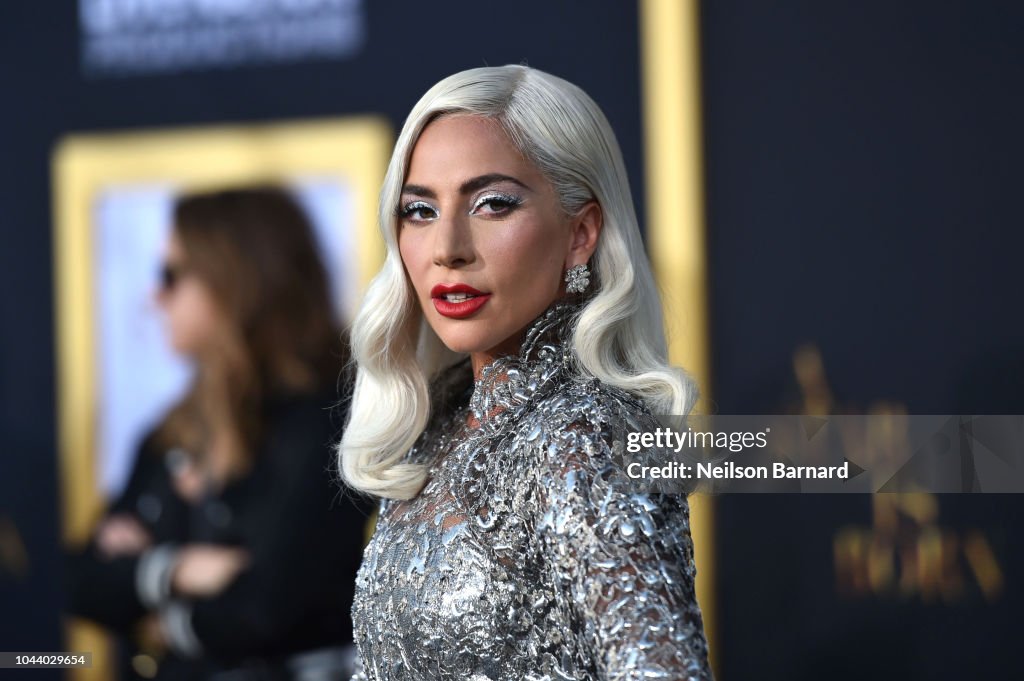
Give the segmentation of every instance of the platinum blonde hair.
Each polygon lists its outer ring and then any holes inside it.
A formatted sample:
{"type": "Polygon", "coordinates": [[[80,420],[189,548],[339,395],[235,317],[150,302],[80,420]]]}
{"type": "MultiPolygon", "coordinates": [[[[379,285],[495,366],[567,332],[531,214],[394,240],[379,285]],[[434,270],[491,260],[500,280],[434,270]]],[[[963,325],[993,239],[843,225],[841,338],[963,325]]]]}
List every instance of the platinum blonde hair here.
{"type": "Polygon", "coordinates": [[[397,207],[413,147],[425,126],[437,116],[453,113],[473,114],[496,119],[514,144],[552,184],[566,214],[573,215],[595,199],[603,211],[603,226],[590,264],[596,287],[581,310],[571,344],[581,367],[600,380],[641,397],[654,414],[689,414],[696,396],[695,384],[684,370],[669,365],[660,298],[639,231],[624,163],[615,135],[597,104],[580,88],[560,78],[522,64],[469,69],[449,76],[432,87],[416,104],[404,124],[393,151],[380,195],[379,220],[387,250],[384,266],[372,280],[351,328],[351,348],[357,370],[347,426],[338,448],[339,470],[345,482],[355,490],[383,497],[405,500],[416,496],[426,481],[426,466],[401,461],[427,425],[430,409],[429,383],[439,370],[464,357],[448,350],[426,322],[405,272],[399,251],[397,207]]]}

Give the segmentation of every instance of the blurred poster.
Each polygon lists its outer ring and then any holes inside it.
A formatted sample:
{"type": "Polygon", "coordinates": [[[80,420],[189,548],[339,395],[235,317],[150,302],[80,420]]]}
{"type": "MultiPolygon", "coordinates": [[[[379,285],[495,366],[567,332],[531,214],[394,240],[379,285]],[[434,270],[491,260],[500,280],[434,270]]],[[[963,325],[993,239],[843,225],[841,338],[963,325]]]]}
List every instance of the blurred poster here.
{"type": "MultiPolygon", "coordinates": [[[[172,202],[178,189],[173,183],[118,183],[105,188],[98,193],[92,218],[94,226],[94,286],[97,377],[96,394],[98,404],[96,441],[98,489],[104,497],[114,498],[122,489],[131,471],[135,450],[141,438],[182,395],[190,380],[191,366],[170,351],[154,300],[163,247],[171,227],[172,202]]],[[[313,222],[331,281],[337,323],[346,324],[355,306],[359,284],[356,268],[349,261],[355,251],[356,214],[350,184],[331,178],[304,177],[285,183],[313,222]]]]}

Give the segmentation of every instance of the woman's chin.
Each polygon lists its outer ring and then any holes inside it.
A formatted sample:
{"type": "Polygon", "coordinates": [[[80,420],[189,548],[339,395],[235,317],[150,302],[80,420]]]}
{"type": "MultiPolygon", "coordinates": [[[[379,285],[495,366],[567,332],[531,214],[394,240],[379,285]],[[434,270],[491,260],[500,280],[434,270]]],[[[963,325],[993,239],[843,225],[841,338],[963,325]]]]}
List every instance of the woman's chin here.
{"type": "Polygon", "coordinates": [[[178,356],[185,359],[196,359],[200,353],[198,348],[195,343],[190,342],[189,340],[172,338],[169,343],[170,348],[173,353],[178,356]]]}
{"type": "Polygon", "coordinates": [[[471,325],[464,322],[459,323],[464,327],[460,329],[444,328],[434,330],[443,343],[449,350],[458,353],[471,354],[481,352],[494,344],[490,334],[479,333],[471,326],[486,326],[475,324],[471,325]]]}
{"type": "Polygon", "coordinates": [[[471,354],[482,352],[484,346],[477,342],[467,341],[463,340],[453,341],[445,340],[442,336],[442,341],[449,350],[456,353],[471,354]]]}

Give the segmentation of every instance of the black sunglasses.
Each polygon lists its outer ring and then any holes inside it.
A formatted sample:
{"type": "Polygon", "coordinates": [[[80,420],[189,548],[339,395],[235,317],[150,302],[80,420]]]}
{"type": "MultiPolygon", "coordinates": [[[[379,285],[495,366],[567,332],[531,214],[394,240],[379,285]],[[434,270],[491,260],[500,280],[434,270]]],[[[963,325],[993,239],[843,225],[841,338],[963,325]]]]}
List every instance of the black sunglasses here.
{"type": "Polygon", "coordinates": [[[179,264],[174,264],[165,262],[161,264],[160,273],[160,285],[162,290],[166,292],[172,291],[177,285],[186,270],[185,267],[179,264]]]}

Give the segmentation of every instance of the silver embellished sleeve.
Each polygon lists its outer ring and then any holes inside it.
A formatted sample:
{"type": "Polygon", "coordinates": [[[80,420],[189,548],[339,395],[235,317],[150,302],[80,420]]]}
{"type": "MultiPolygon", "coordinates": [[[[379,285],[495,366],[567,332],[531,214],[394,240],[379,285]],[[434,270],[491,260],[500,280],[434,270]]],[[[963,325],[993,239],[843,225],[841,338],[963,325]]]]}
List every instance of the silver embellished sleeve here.
{"type": "Polygon", "coordinates": [[[689,506],[685,495],[637,493],[612,459],[613,426],[587,418],[576,418],[547,445],[538,468],[538,517],[536,527],[546,571],[556,587],[561,608],[602,681],[644,679],[712,681],[702,618],[695,594],[695,569],[689,523],[689,506]]]}

